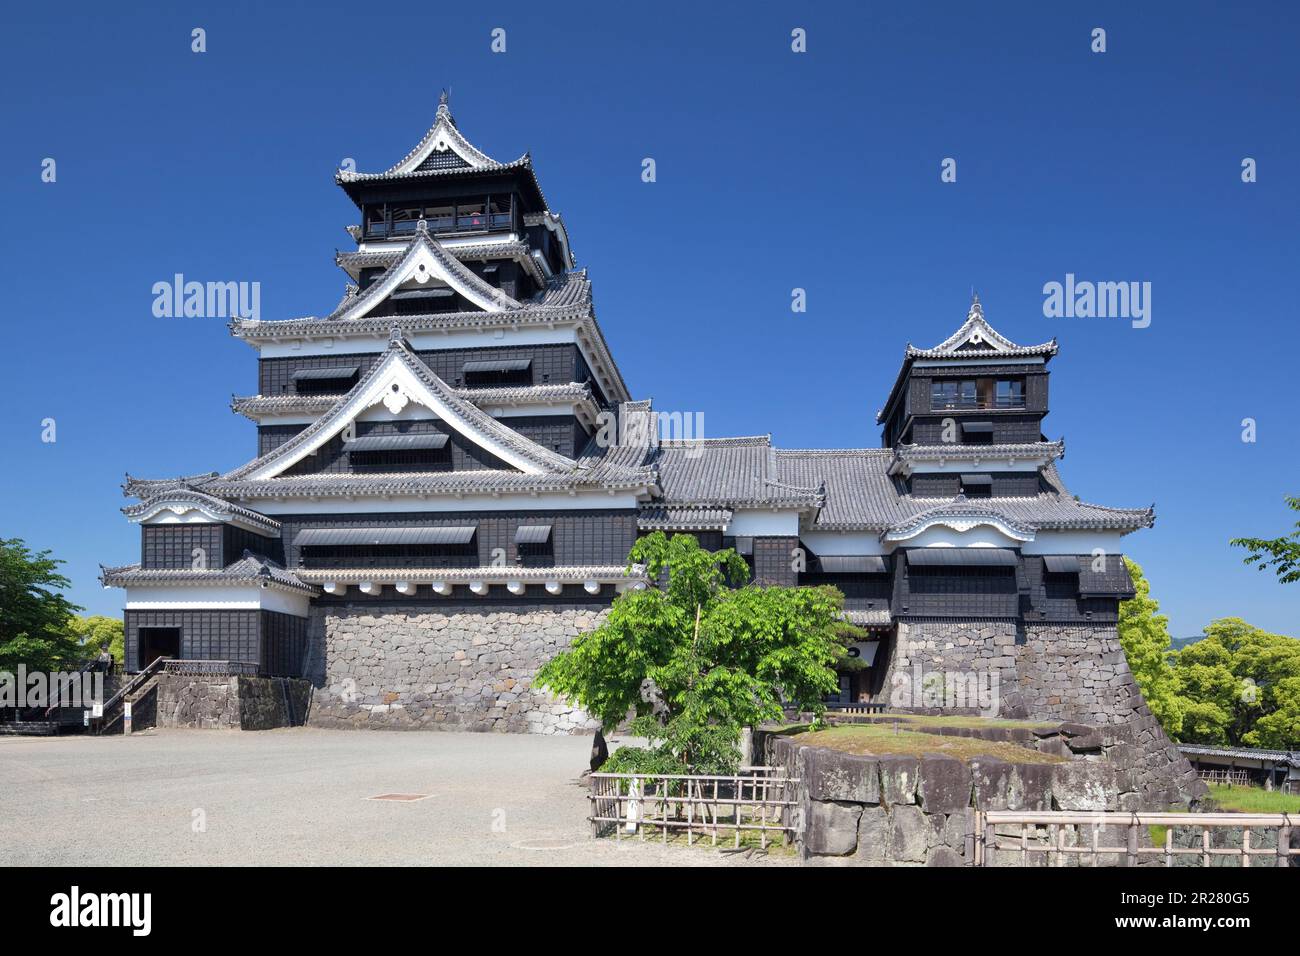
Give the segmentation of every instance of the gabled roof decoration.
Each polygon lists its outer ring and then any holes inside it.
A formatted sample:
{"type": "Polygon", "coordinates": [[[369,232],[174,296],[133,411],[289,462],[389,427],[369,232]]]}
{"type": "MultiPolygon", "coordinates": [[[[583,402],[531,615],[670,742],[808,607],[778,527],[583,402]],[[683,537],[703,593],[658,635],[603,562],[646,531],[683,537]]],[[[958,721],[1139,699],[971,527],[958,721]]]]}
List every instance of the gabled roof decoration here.
{"type": "MultiPolygon", "coordinates": [[[[480,407],[502,407],[532,405],[581,405],[591,417],[598,413],[589,383],[549,383],[540,385],[516,386],[460,387],[452,389],[455,395],[480,407]]],[[[265,396],[232,396],[230,406],[233,411],[255,421],[265,416],[282,415],[318,415],[328,410],[342,398],[342,394],[309,395],[285,394],[265,396]]]]}
{"type": "Polygon", "coordinates": [[[430,409],[446,424],[508,464],[527,474],[562,474],[574,471],[577,463],[527,439],[488,416],[449,387],[409,350],[396,327],[382,359],[344,396],[316,422],[274,450],[222,476],[222,481],[261,480],[276,477],[339,433],[363,411],[381,403],[395,415],[412,400],[430,409]]]}
{"type": "Polygon", "coordinates": [[[342,186],[363,182],[400,180],[414,178],[499,172],[518,169],[528,172],[540,198],[545,205],[528,152],[512,162],[499,162],[476,147],[460,132],[449,109],[448,94],[443,90],[433,124],[413,149],[394,165],[379,173],[363,173],[338,170],[334,180],[342,186]]]}
{"type": "MultiPolygon", "coordinates": [[[[487,241],[468,244],[442,243],[444,251],[462,262],[507,259],[515,261],[540,285],[546,285],[547,276],[527,243],[520,240],[497,241],[487,241]]],[[[390,268],[401,260],[408,243],[379,250],[343,252],[336,251],[334,262],[355,280],[359,278],[361,270],[368,268],[390,268]]]]}
{"type": "Polygon", "coordinates": [[[121,509],[128,519],[134,523],[146,522],[164,512],[179,516],[192,512],[198,512],[213,522],[230,524],[242,527],[268,537],[278,537],[280,532],[280,522],[266,516],[205,493],[187,489],[176,489],[155,496],[138,504],[121,509]]]}
{"type": "Polygon", "coordinates": [[[896,399],[909,367],[916,361],[988,362],[992,360],[1011,358],[1040,358],[1046,361],[1057,353],[1058,348],[1055,337],[1048,342],[1030,346],[1018,345],[995,330],[986,320],[978,295],[972,293],[972,302],[965,321],[955,332],[942,342],[930,349],[917,349],[909,343],[906,348],[903,363],[884,405],[877,413],[877,423],[883,423],[896,399]]]}
{"type": "Polygon", "coordinates": [[[417,225],[417,231],[400,258],[376,281],[359,294],[345,296],[339,306],[321,321],[351,321],[363,318],[376,306],[386,300],[402,285],[413,281],[423,286],[432,279],[446,284],[485,312],[503,312],[521,309],[521,304],[471,271],[429,234],[425,220],[421,219],[417,225]]]}
{"type": "Polygon", "coordinates": [[[908,473],[913,462],[971,462],[978,466],[1031,461],[1045,463],[1054,461],[1064,456],[1064,440],[1052,442],[1013,443],[995,444],[933,444],[929,445],[907,444],[896,446],[893,450],[894,457],[890,467],[890,474],[908,473]]]}
{"type": "Polygon", "coordinates": [[[100,581],[103,587],[180,586],[204,586],[249,585],[311,595],[320,594],[319,589],[305,582],[279,564],[261,555],[245,551],[242,558],[226,567],[206,570],[174,569],[142,569],[139,564],[117,567],[101,567],[100,581]]]}
{"type": "Polygon", "coordinates": [[[936,526],[942,526],[961,532],[982,526],[993,527],[1006,538],[1021,543],[1033,540],[1037,531],[1032,525],[1009,516],[998,509],[988,506],[982,501],[978,505],[971,503],[962,495],[958,495],[951,503],[939,506],[896,523],[881,533],[881,540],[887,542],[905,542],[936,526]]]}
{"type": "Polygon", "coordinates": [[[419,142],[400,160],[379,174],[352,174],[339,172],[341,182],[353,178],[393,177],[445,169],[469,168],[478,169],[500,168],[504,166],[470,143],[459,130],[450,109],[448,92],[444,89],[440,95],[434,121],[419,142]]]}
{"type": "MultiPolygon", "coordinates": [[[[809,522],[806,530],[865,531],[883,532],[906,524],[916,517],[956,503],[959,499],[909,495],[889,472],[895,454],[891,448],[833,450],[776,450],[781,479],[804,485],[824,481],[827,498],[815,521],[809,522]]],[[[1130,532],[1154,524],[1154,508],[1140,509],[1111,508],[1082,502],[1068,492],[1053,462],[1041,468],[1044,489],[1036,495],[979,499],[978,509],[996,514],[1018,527],[1052,531],[1077,530],[1130,532]]],[[[675,481],[668,462],[660,461],[661,481],[665,488],[673,487],[675,481]]]]}
{"type": "Polygon", "coordinates": [[[965,321],[954,333],[942,342],[930,349],[916,349],[908,343],[907,356],[911,358],[986,358],[994,356],[1053,355],[1057,352],[1056,340],[1032,346],[1020,346],[1000,334],[987,322],[977,295],[973,293],[972,302],[965,321]]]}

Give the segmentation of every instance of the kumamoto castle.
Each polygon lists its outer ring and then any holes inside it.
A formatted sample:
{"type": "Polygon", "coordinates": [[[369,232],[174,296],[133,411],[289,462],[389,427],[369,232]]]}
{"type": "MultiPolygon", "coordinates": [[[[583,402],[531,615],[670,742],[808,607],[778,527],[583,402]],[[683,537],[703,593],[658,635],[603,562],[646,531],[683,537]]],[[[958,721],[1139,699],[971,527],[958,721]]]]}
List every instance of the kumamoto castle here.
{"type": "Polygon", "coordinates": [[[407,155],[381,173],[340,172],[335,180],[360,210],[360,224],[347,228],[357,246],[335,258],[352,281],[328,315],[280,320],[235,319],[230,331],[257,352],[257,388],[231,405],[256,425],[257,455],[231,471],[125,481],[126,518],[141,528],[139,563],[103,569],[103,585],[125,589],[126,669],[138,672],[159,657],[248,662],[263,676],[304,677],[315,686],[310,721],[322,726],[433,727],[567,733],[593,726],[583,713],[530,686],[535,669],[595,624],[619,592],[655,585],[626,560],[638,535],[689,532],[710,548],[733,547],[750,563],[756,581],[773,585],[834,584],[846,595],[846,615],[872,637],[856,647],[869,668],[842,675],[841,702],[887,701],[894,675],[934,670],[995,675],[1001,715],[1131,726],[1152,770],[1187,771],[1142,702],[1118,642],[1118,604],[1134,592],[1121,557],[1124,535],[1153,525],[1154,511],[1083,503],[1067,490],[1058,467],[1064,445],[1043,435],[1056,342],[1018,345],[993,329],[976,298],[952,335],[931,348],[906,347],[897,377],[882,393],[879,448],[783,449],[764,436],[660,439],[656,414],[625,384],[596,319],[589,276],[577,266],[565,224],[543,193],[530,156],[499,163],[471,144],[459,130],[444,95],[431,128],[407,155]]]}

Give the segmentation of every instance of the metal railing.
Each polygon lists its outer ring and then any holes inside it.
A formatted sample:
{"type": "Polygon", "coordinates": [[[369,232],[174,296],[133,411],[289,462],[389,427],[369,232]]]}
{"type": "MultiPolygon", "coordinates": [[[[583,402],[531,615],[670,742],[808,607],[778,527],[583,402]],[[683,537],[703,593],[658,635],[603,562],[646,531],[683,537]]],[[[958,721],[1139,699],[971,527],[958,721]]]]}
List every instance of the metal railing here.
{"type": "Polygon", "coordinates": [[[1195,856],[1204,867],[1217,857],[1235,857],[1243,867],[1250,867],[1254,858],[1267,858],[1267,865],[1281,867],[1294,866],[1300,850],[1291,847],[1291,838],[1300,824],[1300,817],[1288,814],[1067,812],[977,811],[975,827],[975,866],[996,866],[998,853],[1014,854],[1010,861],[1019,865],[1034,865],[1045,856],[1046,865],[1065,865],[1074,856],[1080,864],[1089,859],[1093,866],[1106,865],[1101,858],[1108,855],[1120,865],[1138,866],[1144,858],[1162,860],[1165,867],[1172,867],[1176,859],[1195,856]],[[1200,828],[1199,846],[1175,846],[1175,831],[1188,828],[1200,828]],[[1241,846],[1215,846],[1212,834],[1241,830],[1241,846]],[[1148,827],[1164,827],[1163,845],[1142,846],[1142,834],[1148,827]],[[1252,836],[1260,831],[1277,831],[1275,847],[1252,846],[1252,836]],[[1125,845],[1105,845],[1101,842],[1121,832],[1125,833],[1125,845]],[[998,833],[998,829],[1018,829],[1018,833],[998,833]]]}
{"type": "Polygon", "coordinates": [[[707,837],[715,847],[721,834],[731,834],[738,849],[744,832],[756,833],[761,849],[766,849],[770,840],[779,835],[782,845],[788,845],[795,832],[798,778],[786,777],[766,767],[743,767],[736,775],[698,775],[591,773],[588,797],[593,836],[613,836],[617,840],[635,835],[644,841],[653,833],[666,844],[672,834],[685,833],[688,846],[707,837]]]}
{"type": "Polygon", "coordinates": [[[825,706],[828,712],[853,715],[879,714],[887,711],[886,703],[866,702],[851,702],[847,703],[835,702],[827,702],[825,706]]]}
{"type": "Polygon", "coordinates": [[[1026,409],[1026,402],[1023,396],[1018,398],[1006,397],[997,397],[989,399],[969,398],[943,398],[936,396],[932,396],[932,410],[977,410],[1000,409],[1026,409]]]}
{"type": "Polygon", "coordinates": [[[257,662],[222,660],[202,660],[168,659],[163,668],[168,675],[183,676],[256,676],[261,666],[257,662]]]}

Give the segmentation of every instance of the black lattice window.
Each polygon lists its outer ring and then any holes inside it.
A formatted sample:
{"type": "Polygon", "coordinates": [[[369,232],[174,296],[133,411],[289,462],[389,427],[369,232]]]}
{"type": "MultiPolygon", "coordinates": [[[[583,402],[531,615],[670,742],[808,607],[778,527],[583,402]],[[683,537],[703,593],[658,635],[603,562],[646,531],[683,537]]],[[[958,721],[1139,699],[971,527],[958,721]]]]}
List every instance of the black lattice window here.
{"type": "Polygon", "coordinates": [[[358,473],[378,473],[425,472],[448,471],[452,469],[451,446],[449,442],[445,447],[434,449],[418,449],[383,451],[352,451],[349,456],[352,471],[358,473]]]}
{"type": "Polygon", "coordinates": [[[319,569],[374,568],[450,568],[475,567],[479,565],[477,543],[471,541],[464,544],[405,544],[304,546],[300,550],[300,560],[302,568],[319,569]]]}

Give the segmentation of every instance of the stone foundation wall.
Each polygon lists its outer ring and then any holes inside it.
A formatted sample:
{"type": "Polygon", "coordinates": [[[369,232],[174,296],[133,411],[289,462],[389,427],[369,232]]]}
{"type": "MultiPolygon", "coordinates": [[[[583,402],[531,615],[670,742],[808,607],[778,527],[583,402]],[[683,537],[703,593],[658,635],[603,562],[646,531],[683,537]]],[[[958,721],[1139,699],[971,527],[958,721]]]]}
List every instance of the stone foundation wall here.
{"type": "Polygon", "coordinates": [[[311,702],[311,685],[301,680],[235,676],[194,677],[164,674],[159,676],[156,688],[156,726],[175,728],[264,730],[304,723],[311,702]],[[293,714],[286,708],[286,695],[293,714]]]}
{"type": "Polygon", "coordinates": [[[598,726],[584,712],[531,687],[532,678],[540,666],[569,645],[575,637],[598,626],[608,612],[600,607],[555,604],[529,607],[458,606],[435,610],[426,605],[371,608],[349,606],[313,608],[309,624],[308,676],[317,687],[310,723],[320,726],[396,729],[437,729],[564,734],[592,731],[598,726]]]}
{"type": "Polygon", "coordinates": [[[974,864],[975,810],[1029,810],[1115,811],[1119,808],[1120,781],[1114,767],[1102,760],[1084,758],[1058,763],[1013,763],[993,758],[977,758],[967,761],[940,755],[908,756],[900,755],[866,756],[801,745],[796,737],[765,734],[759,743],[769,764],[801,779],[795,821],[797,846],[804,861],[856,865],[895,866],[903,865],[962,866],[974,864]]]}
{"type": "MultiPolygon", "coordinates": [[[[1019,624],[1011,621],[905,621],[898,624],[896,644],[882,692],[897,698],[900,687],[908,702],[886,698],[886,703],[898,708],[927,709],[928,701],[919,693],[926,674],[937,671],[955,676],[956,685],[993,691],[991,714],[985,707],[989,699],[957,699],[957,712],[982,712],[985,716],[1072,721],[1114,726],[1119,746],[1112,760],[1118,770],[1135,772],[1143,809],[1154,810],[1198,800],[1207,792],[1188,761],[1167,737],[1147,707],[1129,669],[1114,624],[1081,625],[1019,624]]],[[[952,699],[941,705],[953,712],[952,699]]]]}

